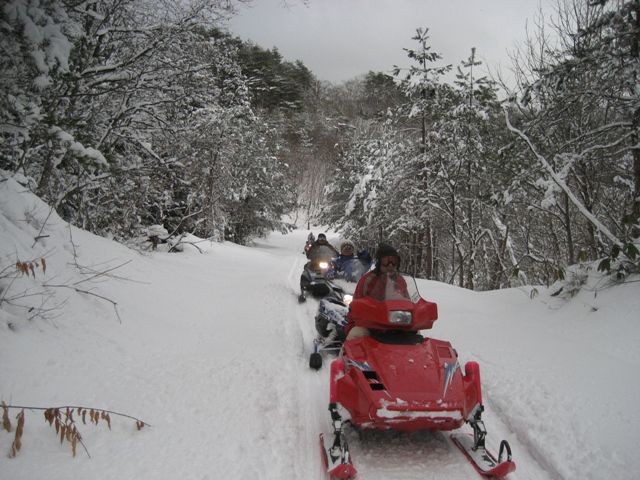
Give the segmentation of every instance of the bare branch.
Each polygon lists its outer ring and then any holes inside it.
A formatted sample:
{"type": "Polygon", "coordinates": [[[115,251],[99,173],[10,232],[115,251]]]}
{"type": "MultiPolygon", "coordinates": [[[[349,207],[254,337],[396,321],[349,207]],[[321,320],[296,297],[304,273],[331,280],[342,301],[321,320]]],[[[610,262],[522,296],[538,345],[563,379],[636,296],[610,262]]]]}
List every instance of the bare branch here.
{"type": "Polygon", "coordinates": [[[603,224],[590,212],[584,206],[555,171],[545,157],[538,153],[531,140],[520,130],[516,128],[511,124],[507,108],[503,108],[508,129],[515,133],[523,139],[538,161],[540,162],[556,184],[562,189],[574,205],[590,223],[591,223],[611,241],[614,245],[623,246],[621,241],[603,224]]]}

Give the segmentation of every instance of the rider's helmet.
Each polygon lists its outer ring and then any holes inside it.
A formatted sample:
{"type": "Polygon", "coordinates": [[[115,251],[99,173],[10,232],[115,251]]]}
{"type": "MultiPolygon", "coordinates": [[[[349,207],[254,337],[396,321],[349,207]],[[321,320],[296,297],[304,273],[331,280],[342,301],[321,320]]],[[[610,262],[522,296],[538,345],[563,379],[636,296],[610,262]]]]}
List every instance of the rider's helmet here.
{"type": "Polygon", "coordinates": [[[390,245],[385,243],[381,243],[378,247],[376,254],[376,264],[375,269],[376,273],[380,273],[380,268],[383,263],[395,260],[395,266],[396,270],[399,269],[400,263],[400,256],[396,249],[390,245]]]}
{"type": "Polygon", "coordinates": [[[324,233],[320,233],[317,238],[317,243],[321,244],[325,244],[327,243],[327,239],[325,234],[324,233]]]}

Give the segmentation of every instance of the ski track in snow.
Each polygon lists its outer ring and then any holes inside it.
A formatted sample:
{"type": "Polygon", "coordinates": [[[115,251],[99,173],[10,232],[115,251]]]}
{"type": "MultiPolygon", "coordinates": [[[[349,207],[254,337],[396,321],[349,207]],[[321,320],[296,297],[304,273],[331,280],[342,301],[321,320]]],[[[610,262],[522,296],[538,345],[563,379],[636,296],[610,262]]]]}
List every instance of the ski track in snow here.
{"type": "MultiPolygon", "coordinates": [[[[318,437],[323,425],[323,411],[322,407],[327,405],[326,397],[323,393],[323,384],[321,375],[308,368],[308,359],[315,334],[315,327],[309,319],[314,317],[318,302],[312,298],[308,298],[306,302],[296,305],[290,314],[291,330],[296,332],[292,339],[298,347],[296,367],[303,375],[293,373],[300,379],[297,383],[298,393],[298,408],[300,419],[297,428],[305,434],[296,445],[305,445],[304,452],[306,469],[299,472],[298,478],[321,479],[325,477],[323,470],[321,459],[318,453],[318,437]]],[[[289,259],[291,266],[287,280],[288,285],[294,293],[296,302],[299,291],[299,280],[306,258],[300,254],[289,259]]]]}
{"type": "MultiPolygon", "coordinates": [[[[493,454],[497,453],[497,442],[503,438],[507,438],[512,449],[518,468],[509,478],[515,480],[540,480],[561,479],[565,478],[557,469],[551,459],[541,446],[536,436],[544,426],[541,422],[527,423],[511,421],[511,416],[517,414],[514,407],[502,402],[498,393],[501,380],[486,374],[483,378],[483,400],[485,407],[484,421],[490,430],[487,440],[487,445],[493,447],[493,454]]],[[[512,393],[519,390],[528,399],[524,400],[537,419],[544,418],[546,413],[543,409],[539,408],[536,399],[541,395],[545,395],[540,387],[511,378],[507,383],[512,393]]],[[[573,432],[564,431],[569,441],[577,441],[573,432]]],[[[481,365],[491,365],[478,355],[477,357],[481,365]]],[[[525,418],[532,418],[530,413],[525,418]]]]}
{"type": "MultiPolygon", "coordinates": [[[[292,399],[288,409],[283,408],[284,415],[288,417],[285,434],[271,439],[283,445],[305,445],[304,449],[297,448],[296,465],[284,466],[279,471],[290,471],[298,478],[325,478],[321,462],[318,436],[321,431],[329,436],[331,429],[328,411],[328,390],[329,366],[334,357],[325,355],[323,367],[316,372],[308,368],[308,359],[311,352],[313,339],[316,335],[314,318],[318,307],[318,300],[309,295],[306,302],[298,305],[299,278],[306,260],[303,255],[286,256],[282,261],[290,263],[288,274],[283,278],[283,288],[273,293],[271,300],[280,305],[286,300],[286,304],[294,303],[290,311],[283,312],[283,343],[289,344],[287,350],[292,357],[282,359],[285,376],[298,379],[292,384],[280,385],[278,398],[288,395],[292,399]]],[[[348,428],[348,436],[355,465],[359,471],[358,479],[371,480],[406,480],[441,479],[460,480],[479,477],[449,439],[448,432],[424,432],[414,433],[358,431],[348,428]]],[[[513,480],[546,478],[526,475],[512,475],[513,480]]],[[[488,439],[500,442],[493,432],[488,439]]]]}
{"type": "MultiPolygon", "coordinates": [[[[411,434],[396,432],[360,431],[347,427],[347,435],[355,466],[358,470],[358,480],[423,480],[435,479],[463,480],[479,477],[449,438],[447,432],[422,432],[411,434]]],[[[309,462],[308,478],[325,479],[320,456],[319,433],[324,432],[325,436],[331,436],[331,424],[328,409],[329,375],[330,363],[336,356],[324,355],[322,368],[316,372],[310,369],[308,365],[309,356],[312,351],[312,342],[316,335],[315,322],[319,301],[308,294],[306,302],[298,305],[296,316],[303,341],[303,356],[300,368],[308,370],[302,373],[300,386],[305,392],[300,395],[301,407],[307,417],[303,427],[308,433],[305,439],[307,450],[313,458],[309,462]],[[314,471],[318,472],[317,477],[309,474],[314,471]]],[[[303,254],[293,257],[287,281],[288,286],[299,294],[299,278],[306,260],[303,254]]]]}

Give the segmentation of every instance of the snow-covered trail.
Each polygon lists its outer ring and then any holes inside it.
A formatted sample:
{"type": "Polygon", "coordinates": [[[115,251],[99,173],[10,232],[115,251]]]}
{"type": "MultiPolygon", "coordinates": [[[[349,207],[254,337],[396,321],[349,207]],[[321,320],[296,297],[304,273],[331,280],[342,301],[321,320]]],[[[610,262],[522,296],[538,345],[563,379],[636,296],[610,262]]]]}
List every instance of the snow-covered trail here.
{"type": "MultiPolygon", "coordinates": [[[[132,261],[116,271],[121,281],[103,279],[97,289],[103,296],[117,300],[121,324],[109,306],[95,298],[69,298],[80,305],[58,319],[30,324],[15,334],[4,328],[0,336],[0,358],[5,369],[0,373],[1,397],[10,404],[33,406],[79,405],[112,410],[140,418],[153,426],[137,433],[131,421],[112,416],[113,431],[98,427],[79,427],[92,458],[81,454],[72,459],[67,446],[56,443],[55,435],[36,412],[27,414],[22,452],[12,461],[0,456],[2,477],[16,479],[121,478],[250,479],[314,478],[308,472],[322,473],[316,438],[323,424],[326,405],[322,376],[308,370],[305,344],[312,336],[313,305],[300,306],[291,286],[302,267],[292,248],[266,245],[262,248],[248,248],[231,244],[202,246],[207,254],[190,253],[183,255],[159,253],[143,256],[108,241],[74,230],[80,260],[103,264],[103,260],[132,261]]],[[[13,437],[0,434],[0,451],[8,452],[13,437]]]]}
{"type": "MultiPolygon", "coordinates": [[[[349,430],[350,446],[354,460],[359,472],[358,478],[369,480],[406,480],[443,479],[460,480],[478,477],[476,473],[444,433],[426,432],[408,435],[396,432],[357,432],[349,430]]],[[[297,305],[295,315],[303,341],[302,360],[298,374],[300,388],[307,391],[300,395],[302,415],[307,415],[304,451],[297,449],[296,457],[303,458],[310,453],[313,458],[306,464],[307,478],[317,478],[309,472],[319,472],[318,478],[325,478],[318,463],[320,459],[318,437],[320,431],[330,434],[331,430],[328,411],[328,394],[329,364],[332,358],[328,356],[322,369],[316,373],[308,368],[308,359],[315,334],[314,318],[317,311],[318,301],[309,296],[306,303],[297,305]]],[[[285,236],[271,235],[265,244],[257,243],[256,248],[272,249],[277,246],[283,260],[291,265],[288,280],[292,293],[297,294],[299,290],[299,277],[306,259],[301,253],[307,231],[297,231],[285,236]]]]}
{"type": "MultiPolygon", "coordinates": [[[[423,432],[412,434],[393,432],[350,432],[350,448],[361,479],[371,480],[394,479],[416,480],[421,479],[468,479],[479,477],[449,439],[447,432],[423,432]]],[[[326,357],[324,367],[318,372],[310,371],[307,364],[312,340],[315,335],[314,322],[318,301],[310,297],[306,303],[297,305],[293,316],[297,320],[303,340],[301,371],[297,372],[299,384],[306,392],[300,395],[302,415],[307,415],[305,445],[313,457],[307,466],[307,472],[318,471],[317,459],[318,445],[317,433],[322,429],[327,435],[330,431],[327,408],[328,394],[328,368],[331,357],[326,357]]],[[[513,431],[508,417],[502,417],[509,412],[502,398],[493,398],[514,380],[509,377],[512,369],[501,369],[490,362],[486,366],[485,393],[484,397],[487,410],[485,417],[489,431],[488,444],[495,452],[501,439],[506,438],[511,442],[518,465],[518,471],[509,477],[513,480],[543,480],[559,477],[552,466],[536,461],[537,451],[527,452],[532,446],[525,435],[519,442],[517,432],[513,431]]],[[[442,302],[441,319],[433,330],[425,333],[436,337],[450,340],[454,346],[462,345],[467,351],[460,351],[462,361],[474,359],[483,363],[482,351],[487,347],[487,343],[503,341],[491,328],[487,328],[483,338],[479,338],[476,332],[463,328],[471,324],[455,299],[466,292],[438,282],[419,281],[422,293],[431,299],[442,302]],[[480,340],[484,345],[473,345],[480,340]]],[[[296,231],[284,237],[273,233],[264,244],[257,243],[256,247],[278,252],[284,262],[292,266],[288,276],[289,287],[295,295],[299,290],[299,276],[306,259],[300,253],[307,231],[296,231]]],[[[496,306],[482,305],[484,310],[490,311],[496,306]]],[[[472,321],[476,312],[469,312],[472,321]]],[[[299,450],[298,455],[309,454],[299,450]]]]}
{"type": "MultiPolygon", "coordinates": [[[[0,400],[12,405],[47,407],[74,405],[115,411],[144,420],[152,426],[137,432],[133,420],[111,414],[111,427],[77,424],[90,457],[80,447],[75,458],[37,410],[26,410],[22,449],[14,460],[7,457],[14,435],[0,430],[0,478],[16,480],[86,478],[100,480],[142,479],[233,480],[323,479],[318,442],[318,432],[331,433],[328,411],[328,363],[317,373],[307,367],[318,300],[297,304],[299,276],[305,259],[301,252],[308,230],[295,231],[288,235],[273,234],[251,247],[197,241],[182,254],[138,253],[116,243],[69,226],[45,204],[9,177],[0,182],[0,337],[0,400]],[[32,275],[15,275],[16,261],[38,262],[32,275]]],[[[439,319],[426,335],[451,341],[463,363],[471,359],[480,362],[489,446],[496,449],[501,438],[510,440],[518,467],[509,480],[599,480],[608,476],[626,480],[636,479],[640,464],[636,451],[638,439],[640,384],[634,380],[640,365],[638,314],[640,310],[640,284],[636,277],[617,285],[595,271],[595,265],[579,265],[577,276],[592,268],[580,292],[570,299],[552,295],[558,288],[524,288],[476,293],[442,283],[418,280],[421,294],[439,305],[439,319]]],[[[444,434],[427,432],[413,435],[386,432],[350,433],[351,447],[362,480],[467,479],[479,478],[444,434]]]]}
{"type": "MultiPolygon", "coordinates": [[[[292,394],[296,395],[297,402],[294,407],[300,422],[293,426],[300,434],[296,442],[289,439],[277,446],[284,455],[288,452],[297,464],[298,470],[297,478],[325,479],[318,446],[318,436],[321,431],[329,428],[329,418],[327,409],[328,395],[328,377],[320,372],[311,371],[308,366],[308,358],[315,333],[314,319],[319,302],[311,297],[303,304],[298,303],[300,275],[307,258],[302,254],[306,233],[296,231],[286,236],[273,233],[265,242],[256,241],[255,248],[273,252],[287,268],[287,274],[282,279],[286,298],[280,299],[289,303],[293,298],[294,306],[283,313],[283,321],[287,323],[284,328],[290,331],[294,347],[288,360],[294,370],[291,375],[296,385],[292,394]]],[[[290,417],[285,414],[281,421],[286,422],[290,421],[290,417]]],[[[277,423],[273,428],[280,428],[277,423]]]]}
{"type": "MultiPolygon", "coordinates": [[[[73,234],[80,261],[98,264],[131,262],[117,270],[122,280],[104,279],[98,286],[100,294],[118,301],[120,324],[109,305],[95,298],[72,296],[69,301],[76,304],[67,315],[23,328],[17,335],[4,330],[0,336],[0,357],[11,359],[10,368],[0,372],[3,399],[10,403],[37,406],[79,405],[108,409],[135,416],[153,425],[137,433],[130,420],[113,417],[111,433],[104,427],[84,426],[80,428],[91,458],[81,453],[74,459],[36,413],[28,415],[21,453],[14,460],[0,459],[3,479],[47,479],[90,478],[105,480],[129,478],[182,479],[324,479],[317,440],[320,432],[330,433],[328,406],[328,363],[318,372],[308,368],[318,301],[312,298],[302,305],[297,302],[299,277],[306,259],[301,253],[307,231],[295,231],[287,235],[273,234],[249,248],[231,244],[202,246],[206,253],[140,255],[113,243],[76,230],[73,234]]],[[[391,432],[370,432],[360,435],[352,431],[350,444],[361,480],[476,479],[475,472],[444,434],[428,432],[410,435],[391,432]]],[[[7,451],[12,437],[0,434],[0,451],[7,451]]],[[[515,479],[539,480],[545,477],[518,474],[515,479]]]]}

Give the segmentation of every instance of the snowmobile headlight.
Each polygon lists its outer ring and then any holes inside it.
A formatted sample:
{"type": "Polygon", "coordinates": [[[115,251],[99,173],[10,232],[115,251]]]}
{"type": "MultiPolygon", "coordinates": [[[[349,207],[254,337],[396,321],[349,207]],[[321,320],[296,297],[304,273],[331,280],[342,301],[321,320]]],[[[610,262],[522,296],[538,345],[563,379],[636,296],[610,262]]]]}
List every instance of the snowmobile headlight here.
{"type": "Polygon", "coordinates": [[[390,311],[388,315],[389,322],[392,324],[401,325],[410,325],[412,322],[412,313],[409,311],[390,311]]]}
{"type": "Polygon", "coordinates": [[[347,307],[352,302],[353,298],[353,296],[349,294],[345,294],[343,298],[343,302],[347,307]]]}
{"type": "Polygon", "coordinates": [[[318,265],[320,269],[325,270],[326,268],[327,270],[329,266],[328,262],[324,261],[320,261],[318,265]]]}

